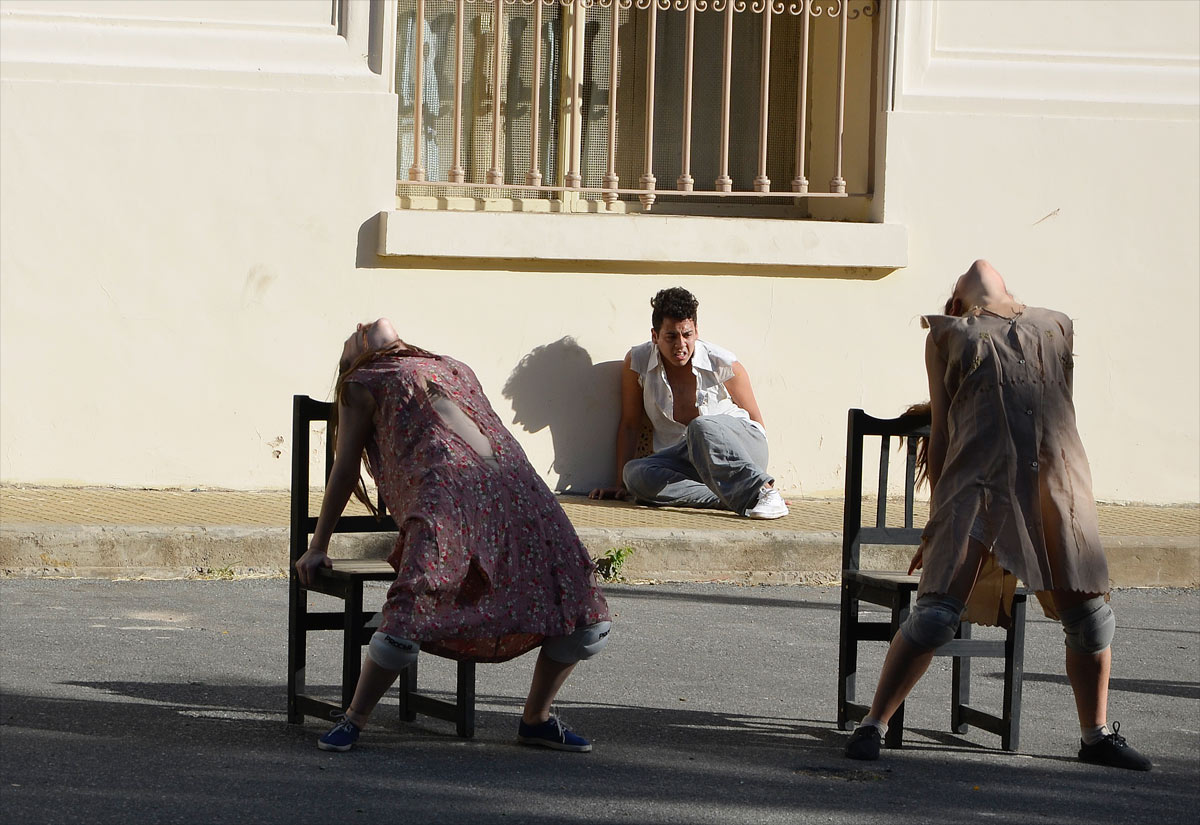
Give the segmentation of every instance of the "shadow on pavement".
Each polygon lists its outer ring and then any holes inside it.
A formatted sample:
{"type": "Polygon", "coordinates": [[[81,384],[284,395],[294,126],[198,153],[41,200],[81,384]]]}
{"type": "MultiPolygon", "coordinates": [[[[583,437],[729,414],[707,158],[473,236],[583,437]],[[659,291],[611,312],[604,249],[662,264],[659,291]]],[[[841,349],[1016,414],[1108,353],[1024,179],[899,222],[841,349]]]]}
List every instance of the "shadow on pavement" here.
{"type": "Polygon", "coordinates": [[[738,605],[754,607],[772,607],[798,609],[808,609],[837,612],[841,608],[837,602],[823,602],[781,598],[767,590],[762,591],[764,595],[759,596],[677,591],[665,591],[636,586],[606,584],[603,588],[606,594],[617,596],[623,599],[677,601],[719,605],[738,605]]]}
{"type": "MultiPolygon", "coordinates": [[[[21,695],[5,696],[4,774],[9,793],[22,789],[20,809],[58,812],[35,822],[81,821],[69,812],[84,809],[90,822],[144,821],[213,823],[257,821],[320,822],[382,818],[424,822],[716,822],[721,810],[747,822],[861,821],[884,813],[887,821],[965,822],[987,809],[997,821],[1020,821],[1036,811],[1059,822],[1096,803],[1101,789],[1118,780],[1130,785],[1117,808],[1125,818],[1152,795],[1159,814],[1184,817],[1195,794],[1177,783],[1154,782],[1155,775],[1117,776],[1053,757],[1033,759],[970,747],[919,746],[885,754],[878,763],[851,763],[839,755],[844,736],[822,721],[594,704],[562,706],[572,725],[596,738],[596,754],[565,754],[510,745],[518,702],[513,697],[481,696],[480,703],[512,706],[512,713],[480,712],[480,738],[469,742],[420,724],[403,727],[385,719],[367,731],[354,752],[329,755],[313,747],[318,725],[288,726],[278,711],[280,690],[263,686],[77,681],[72,686],[97,691],[93,700],[21,695]]],[[[1105,800],[1103,822],[1117,811],[1105,800]]]]}
{"type": "MultiPolygon", "coordinates": [[[[1200,699],[1200,683],[1169,680],[1136,679],[1112,677],[1109,681],[1109,692],[1122,691],[1176,697],[1188,699],[1200,699]]],[[[1024,676],[1025,682],[1042,682],[1062,685],[1070,688],[1066,675],[1025,672],[1024,676]]]]}

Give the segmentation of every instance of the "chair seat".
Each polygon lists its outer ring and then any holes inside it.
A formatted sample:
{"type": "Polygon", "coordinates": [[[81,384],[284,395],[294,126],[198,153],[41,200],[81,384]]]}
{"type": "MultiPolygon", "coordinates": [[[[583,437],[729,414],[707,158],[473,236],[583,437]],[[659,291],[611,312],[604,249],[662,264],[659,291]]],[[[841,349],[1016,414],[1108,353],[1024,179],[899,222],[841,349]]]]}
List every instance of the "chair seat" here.
{"type": "Polygon", "coordinates": [[[332,567],[322,569],[318,575],[336,579],[350,579],[355,578],[367,581],[393,581],[396,577],[396,570],[386,560],[356,559],[330,559],[332,567]]]}
{"type": "MultiPolygon", "coordinates": [[[[848,414],[845,489],[843,521],[837,712],[838,727],[849,729],[869,712],[869,706],[854,701],[860,642],[891,643],[913,607],[922,577],[904,571],[861,569],[863,546],[920,547],[923,531],[914,524],[914,501],[916,488],[918,439],[929,436],[931,420],[928,413],[912,413],[891,419],[876,419],[855,408],[848,414]],[[889,492],[899,485],[889,485],[888,475],[892,457],[892,438],[903,440],[903,518],[887,518],[889,492]],[[867,438],[880,449],[873,514],[864,514],[864,448],[867,438]],[[885,608],[888,615],[859,609],[872,605],[885,608]]],[[[953,639],[937,648],[935,655],[951,657],[951,730],[964,734],[972,725],[998,735],[1004,750],[1018,749],[1022,683],[1026,594],[1019,590],[1012,603],[1012,621],[1001,639],[973,638],[971,623],[961,620],[953,639]],[[970,705],[971,657],[1004,659],[1003,703],[999,714],[986,713],[970,705]]],[[[904,726],[904,702],[892,714],[885,739],[889,748],[902,746],[904,726]]]]}
{"type": "MultiPolygon", "coordinates": [[[[367,645],[382,621],[381,611],[367,609],[364,604],[364,585],[368,582],[394,582],[397,572],[383,559],[331,559],[329,568],[321,568],[308,586],[301,586],[294,564],[306,551],[318,520],[310,514],[310,435],[314,422],[327,422],[333,405],[299,395],[293,397],[292,464],[289,540],[290,579],[289,588],[287,719],[297,725],[308,715],[327,720],[351,704],[361,671],[362,646],[367,645]],[[342,640],[341,697],[337,703],[306,693],[306,665],[309,632],[340,632],[342,640]],[[310,609],[308,593],[316,593],[342,600],[340,609],[310,609]]],[[[454,722],[458,735],[467,739],[474,735],[475,667],[474,661],[458,661],[454,702],[450,702],[417,692],[418,665],[414,662],[398,677],[400,719],[410,722],[419,714],[454,722]]],[[[378,516],[355,515],[338,518],[334,529],[336,533],[394,533],[397,527],[381,499],[377,499],[378,516]]],[[[330,444],[325,444],[325,480],[329,477],[333,456],[330,444]]]]}
{"type": "Polygon", "coordinates": [[[843,570],[843,581],[863,585],[869,585],[880,588],[899,591],[904,590],[915,590],[920,583],[920,575],[912,575],[902,571],[850,570],[843,570]]]}

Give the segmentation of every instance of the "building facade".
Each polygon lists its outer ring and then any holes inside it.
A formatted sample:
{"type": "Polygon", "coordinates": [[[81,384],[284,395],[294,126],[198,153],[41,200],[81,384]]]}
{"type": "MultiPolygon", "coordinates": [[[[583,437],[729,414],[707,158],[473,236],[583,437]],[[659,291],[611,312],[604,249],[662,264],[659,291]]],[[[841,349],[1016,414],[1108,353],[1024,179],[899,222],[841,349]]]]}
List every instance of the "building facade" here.
{"type": "Polygon", "coordinates": [[[1200,2],[1100,2],[981,0],[797,0],[791,3],[652,0],[2,0],[0,21],[0,481],[19,484],[285,488],[292,394],[328,395],[341,342],[357,321],[388,315],[405,339],[468,362],[550,486],[577,493],[611,480],[620,359],[649,333],[649,299],[659,288],[683,284],[700,298],[700,334],[734,351],[747,366],[771,436],[771,469],[787,495],[834,496],[841,490],[847,408],[888,416],[927,396],[919,315],[939,309],[956,277],[978,256],[992,261],[1021,301],[1063,309],[1076,320],[1076,401],[1100,499],[1164,503],[1200,501],[1200,34],[1200,2]]]}

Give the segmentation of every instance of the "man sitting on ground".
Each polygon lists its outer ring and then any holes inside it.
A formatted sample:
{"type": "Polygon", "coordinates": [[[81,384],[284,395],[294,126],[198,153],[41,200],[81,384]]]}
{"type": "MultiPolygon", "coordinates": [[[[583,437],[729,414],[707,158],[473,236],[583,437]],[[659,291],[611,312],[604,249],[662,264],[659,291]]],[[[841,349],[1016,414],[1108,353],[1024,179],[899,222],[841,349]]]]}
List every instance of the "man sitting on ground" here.
{"type": "Polygon", "coordinates": [[[727,509],[751,518],[778,518],[788,514],[788,507],[774,487],[774,479],[765,472],[768,456],[766,433],[746,370],[733,353],[698,338],[697,299],[685,289],[677,287],[660,291],[653,300],[651,340],[632,348],[625,357],[622,373],[622,412],[617,436],[616,463],[618,486],[592,490],[591,499],[632,498],[645,504],[727,509]],[[633,459],[644,409],[652,425],[654,454],[640,459],[633,459]]]}

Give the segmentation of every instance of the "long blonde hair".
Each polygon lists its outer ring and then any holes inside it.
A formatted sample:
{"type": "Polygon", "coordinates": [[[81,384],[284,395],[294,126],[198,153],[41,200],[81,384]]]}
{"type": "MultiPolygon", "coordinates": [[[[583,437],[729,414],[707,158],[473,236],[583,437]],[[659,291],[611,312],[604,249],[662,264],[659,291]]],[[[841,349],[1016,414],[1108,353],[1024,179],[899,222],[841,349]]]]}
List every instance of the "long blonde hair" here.
{"type": "MultiPolygon", "coordinates": [[[[916,475],[915,482],[918,487],[928,482],[928,436],[919,436],[916,460],[916,475]]],[[[950,296],[946,301],[943,307],[943,315],[954,316],[957,301],[960,314],[965,314],[966,310],[954,295],[953,285],[950,296]]],[[[910,405],[904,412],[905,415],[918,414],[927,416],[931,414],[931,404],[928,400],[910,405]]]]}
{"type": "MultiPolygon", "coordinates": [[[[375,361],[385,357],[423,357],[437,359],[441,356],[398,339],[383,348],[365,351],[347,365],[339,364],[332,395],[332,402],[327,433],[327,438],[336,459],[337,435],[339,424],[339,416],[338,412],[344,388],[350,377],[359,369],[375,361]]],[[[373,516],[380,518],[379,509],[367,493],[365,481],[360,468],[358,480],[353,492],[355,497],[364,505],[373,516]]],[[[368,473],[374,481],[376,477],[376,469],[371,466],[368,452],[365,445],[360,458],[360,467],[365,465],[368,473]]]]}
{"type": "MultiPolygon", "coordinates": [[[[928,436],[917,436],[917,450],[915,462],[916,472],[915,483],[918,488],[928,482],[928,436]]],[[[915,414],[929,416],[931,412],[931,404],[928,400],[910,405],[904,412],[904,416],[915,414]]]]}

